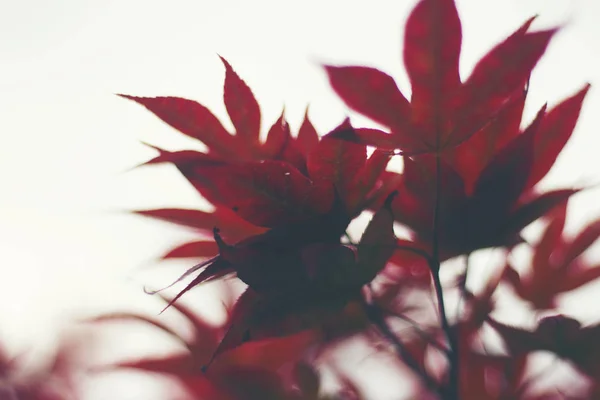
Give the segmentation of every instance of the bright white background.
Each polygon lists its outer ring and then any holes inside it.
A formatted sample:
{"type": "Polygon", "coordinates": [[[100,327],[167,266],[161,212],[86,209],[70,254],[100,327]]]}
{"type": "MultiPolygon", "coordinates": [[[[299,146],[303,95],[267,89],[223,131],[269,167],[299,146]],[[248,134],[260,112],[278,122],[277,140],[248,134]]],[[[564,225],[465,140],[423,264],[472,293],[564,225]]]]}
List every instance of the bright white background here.
{"type": "MultiPolygon", "coordinates": [[[[139,139],[173,149],[199,145],[170,129],[143,108],[113,95],[119,93],[147,96],[172,95],[195,99],[207,106],[229,127],[222,99],[223,68],[216,53],[226,57],[253,90],[263,109],[263,130],[276,119],[284,104],[292,128],[296,130],[309,103],[311,118],[322,134],[339,123],[348,112],[330,89],[319,63],[372,65],[392,74],[408,96],[408,87],[401,59],[402,25],[415,2],[411,0],[310,0],[304,1],[244,0],[53,0],[1,0],[0,5],[0,289],[0,338],[19,349],[43,340],[74,312],[133,304],[151,311],[158,307],[147,299],[136,282],[168,282],[184,265],[173,263],[139,274],[140,268],[154,264],[154,258],[191,235],[183,230],[127,215],[124,210],[168,206],[199,207],[201,201],[175,171],[165,166],[124,172],[154,154],[139,143],[139,139]]],[[[599,2],[595,0],[457,0],[463,24],[463,52],[461,71],[466,78],[476,59],[533,14],[541,15],[534,28],[565,22],[565,29],[556,37],[532,78],[527,117],[547,100],[551,105],[580,88],[584,82],[592,83],[578,127],[546,184],[552,186],[600,182],[600,162],[598,158],[600,119],[600,54],[599,2]]],[[[600,194],[596,189],[572,200],[570,230],[579,228],[585,218],[600,214],[600,194]]],[[[580,306],[578,315],[592,317],[592,308],[580,306]]],[[[132,390],[127,398],[138,398],[132,390]]]]}

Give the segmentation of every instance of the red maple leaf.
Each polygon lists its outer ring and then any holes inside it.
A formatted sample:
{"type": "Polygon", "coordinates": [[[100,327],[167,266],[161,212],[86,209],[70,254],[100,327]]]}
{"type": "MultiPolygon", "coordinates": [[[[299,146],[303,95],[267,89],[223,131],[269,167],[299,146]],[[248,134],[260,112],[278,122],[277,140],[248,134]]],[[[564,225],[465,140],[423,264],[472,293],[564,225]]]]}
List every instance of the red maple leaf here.
{"type": "MultiPolygon", "coordinates": [[[[145,164],[172,163],[204,198],[215,207],[214,213],[176,209],[145,210],[137,213],[194,228],[205,238],[171,250],[165,257],[213,257],[191,268],[176,281],[193,278],[169,303],[167,308],[196,285],[232,274],[248,286],[236,301],[226,324],[202,364],[226,365],[231,355],[284,337],[288,340],[328,324],[347,327],[336,318],[347,314],[362,330],[369,319],[376,323],[372,303],[366,304],[361,287],[373,280],[391,260],[388,276],[403,276],[413,286],[427,287],[434,280],[442,331],[448,343],[446,348],[426,339],[412,343],[394,339],[394,333],[379,323],[379,331],[396,346],[399,357],[445,398],[478,398],[523,397],[527,385],[522,384],[526,353],[538,349],[551,350],[576,363],[590,375],[595,366],[573,342],[576,337],[587,341],[592,330],[561,321],[555,330],[546,319],[534,333],[511,329],[490,320],[514,352],[513,356],[498,356],[475,351],[473,346],[482,327],[492,311],[494,293],[502,275],[508,278],[520,295],[538,306],[554,306],[554,296],[598,277],[597,268],[584,271],[573,261],[599,235],[594,231],[562,250],[564,214],[553,220],[535,252],[533,283],[521,281],[512,268],[490,280],[480,296],[473,295],[462,285],[468,317],[448,323],[439,273],[440,261],[493,246],[510,247],[522,242],[521,229],[567,201],[577,188],[538,193],[534,186],[546,175],[573,132],[589,85],[548,111],[544,105],[526,128],[520,129],[530,75],[557,29],[529,32],[533,17],[482,58],[467,79],[462,81],[458,71],[462,38],[461,23],[453,0],[420,0],[407,21],[404,48],[404,61],[412,87],[411,102],[399,91],[392,77],[371,67],[325,67],[333,88],[350,107],[388,129],[353,129],[348,120],[321,139],[306,116],[297,138],[293,137],[283,115],[271,126],[265,141],[260,140],[261,112],[252,92],[225,60],[224,103],[236,133],[229,133],[209,110],[194,101],[173,97],[145,98],[123,96],[140,103],[173,128],[206,144],[207,151],[167,151],[156,147],[159,155],[145,164]],[[375,212],[358,245],[340,240],[352,220],[367,208],[375,212]],[[426,373],[427,350],[434,345],[447,359],[446,382],[438,383],[426,373]],[[403,174],[384,171],[393,148],[405,155],[403,174]],[[412,241],[398,240],[394,235],[395,220],[412,230],[412,241]],[[489,370],[494,373],[502,389],[490,387],[489,370]],[[379,147],[367,158],[367,144],[379,147]],[[550,278],[546,264],[560,272],[550,278]],[[402,343],[413,346],[401,352],[402,343]]],[[[217,399],[225,386],[232,397],[286,398],[287,394],[273,373],[245,365],[226,370],[211,368],[205,376],[198,375],[199,363],[176,358],[138,363],[134,367],[158,368],[182,376],[193,390],[208,390],[217,399]]],[[[316,396],[318,384],[312,375],[305,380],[307,391],[316,396]]]]}
{"type": "MultiPolygon", "coordinates": [[[[195,101],[176,97],[161,97],[151,98],[120,95],[144,106],[166,123],[182,133],[200,141],[206,145],[207,153],[191,150],[169,151],[153,146],[160,154],[143,164],[173,163],[187,179],[194,169],[201,166],[221,166],[252,161],[271,160],[286,161],[306,174],[305,155],[318,143],[319,137],[307,114],[296,138],[291,136],[289,126],[282,115],[270,128],[266,141],[261,141],[259,135],[261,120],[260,110],[257,102],[251,91],[226,60],[221,58],[226,68],[224,91],[225,105],[235,129],[235,135],[230,134],[207,108],[195,101]]],[[[219,226],[224,237],[234,242],[265,231],[261,228],[240,218],[227,207],[218,207],[211,213],[190,209],[171,208],[137,211],[138,214],[167,221],[195,229],[203,236],[210,235],[214,226],[219,226]]],[[[205,258],[217,254],[217,248],[211,240],[203,239],[183,244],[167,252],[162,258],[205,258]]],[[[203,195],[210,198],[210,193],[206,191],[203,195]]]]}
{"type": "MultiPolygon", "coordinates": [[[[478,62],[469,78],[462,82],[458,72],[461,44],[461,23],[453,0],[420,0],[407,21],[404,48],[404,61],[412,86],[412,97],[410,103],[399,90],[392,77],[376,69],[365,67],[325,67],[333,88],[349,107],[388,128],[390,133],[372,129],[357,129],[344,135],[344,139],[388,149],[400,148],[405,156],[402,181],[397,188],[400,194],[394,202],[394,212],[398,220],[414,231],[418,248],[430,246],[434,235],[432,231],[435,204],[439,199],[438,227],[437,231],[442,259],[488,247],[511,245],[521,242],[518,232],[527,225],[567,199],[576,190],[567,190],[536,194],[531,189],[549,170],[572,133],[589,85],[548,112],[543,107],[527,129],[520,131],[519,127],[527,90],[523,90],[534,67],[557,29],[529,33],[533,18],[527,21],[514,33],[495,47],[478,62]]],[[[407,253],[399,253],[395,260],[400,263],[413,256],[407,253]]]]}
{"type": "MultiPolygon", "coordinates": [[[[297,138],[292,138],[286,122],[282,116],[273,124],[265,141],[260,141],[261,115],[258,103],[252,92],[227,61],[221,57],[226,70],[224,89],[224,103],[235,130],[235,135],[230,134],[207,108],[194,101],[177,97],[139,97],[127,95],[120,95],[144,106],[167,124],[184,134],[200,141],[206,145],[210,159],[228,162],[243,162],[253,160],[293,158],[293,153],[305,153],[318,142],[318,136],[310,121],[306,117],[297,138]]],[[[182,155],[202,157],[203,152],[174,152],[169,156],[173,161],[182,155]]]]}
{"type": "Polygon", "coordinates": [[[592,222],[573,238],[565,238],[563,233],[566,217],[566,204],[554,210],[549,219],[548,224],[540,240],[533,248],[533,256],[528,273],[523,277],[510,265],[506,271],[505,277],[507,282],[511,284],[520,298],[524,299],[537,309],[551,309],[556,307],[556,298],[562,294],[574,290],[591,282],[600,277],[600,265],[591,265],[581,256],[600,236],[600,221],[592,222]]]}
{"type": "Polygon", "coordinates": [[[439,171],[436,171],[436,158],[431,155],[405,158],[404,171],[393,206],[397,220],[413,230],[421,247],[432,241],[433,212],[436,196],[439,196],[439,216],[438,235],[440,242],[442,259],[488,247],[514,245],[521,241],[519,233],[523,228],[569,198],[577,189],[564,189],[541,193],[534,191],[533,186],[548,172],[573,131],[585,95],[589,85],[575,95],[565,100],[547,112],[542,108],[532,123],[524,131],[519,131],[518,122],[524,102],[503,111],[512,112],[516,115],[506,119],[496,119],[479,134],[457,147],[446,152],[439,162],[439,171]],[[464,154],[478,155],[471,159],[464,154]],[[436,187],[436,179],[440,179],[440,186],[436,187]]]}
{"type": "Polygon", "coordinates": [[[580,371],[594,379],[598,379],[600,375],[600,350],[597,339],[600,329],[600,324],[583,326],[576,320],[567,316],[558,315],[547,317],[540,320],[537,327],[532,331],[523,328],[507,325],[492,319],[488,321],[501,335],[512,355],[516,355],[536,351],[549,351],[570,362],[580,371]]]}
{"type": "Polygon", "coordinates": [[[526,357],[514,357],[497,354],[490,354],[474,348],[478,342],[483,342],[482,327],[494,309],[494,296],[502,277],[504,269],[500,269],[489,279],[480,294],[475,295],[465,288],[462,290],[467,311],[461,320],[456,323],[454,327],[458,340],[460,375],[459,379],[460,385],[461,398],[468,399],[498,399],[521,398],[519,393],[526,389],[522,386],[525,370],[526,357]]]}
{"type": "Polygon", "coordinates": [[[349,220],[343,207],[332,213],[303,221],[282,225],[233,245],[226,244],[215,230],[215,239],[220,251],[218,256],[187,271],[179,280],[199,271],[197,276],[168,304],[171,305],[194,286],[229,273],[234,273],[249,286],[236,303],[225,335],[214,354],[216,356],[251,340],[291,335],[321,325],[343,311],[350,302],[360,299],[360,290],[363,285],[371,281],[386,264],[395,249],[396,240],[393,230],[393,216],[390,209],[391,195],[385,206],[375,214],[356,249],[340,244],[340,237],[349,220]]]}
{"type": "MultiPolygon", "coordinates": [[[[266,158],[270,155],[260,151],[273,137],[286,136],[286,147],[294,149],[287,125],[281,117],[271,130],[265,144],[259,143],[257,135],[236,134],[235,140],[240,142],[240,158],[231,161],[221,150],[201,152],[162,152],[151,163],[171,161],[200,193],[215,205],[216,210],[213,214],[183,210],[146,210],[139,213],[194,227],[206,232],[210,224],[214,224],[214,244],[202,240],[178,248],[167,255],[190,255],[218,250],[218,255],[188,270],[178,281],[198,272],[197,276],[172,300],[171,304],[190,289],[198,284],[233,273],[249,286],[236,307],[231,325],[215,355],[255,338],[283,335],[302,330],[315,323],[292,323],[293,327],[279,328],[288,316],[306,315],[308,310],[323,309],[328,316],[331,310],[340,311],[350,299],[355,298],[361,286],[370,281],[383,267],[394,250],[393,220],[389,204],[376,215],[360,244],[355,250],[341,244],[340,239],[350,221],[382,194],[379,179],[390,157],[379,150],[367,158],[366,146],[339,139],[353,129],[347,121],[317,142],[311,139],[317,134],[299,134],[297,141],[304,150],[295,152],[284,151],[276,154],[286,156],[266,158]],[[234,228],[240,223],[245,224],[245,232],[266,227],[261,233],[249,236],[230,246],[221,236],[220,220],[234,228]],[[244,153],[247,146],[254,146],[255,150],[250,156],[244,153]]],[[[234,103],[227,108],[238,131],[248,123],[255,131],[255,113],[242,113],[240,104],[252,97],[248,89],[228,66],[231,84],[225,84],[225,101],[234,103]]],[[[134,98],[183,132],[190,127],[181,122],[192,117],[155,100],[134,98]]],[[[308,132],[306,120],[301,131],[308,132]]]]}
{"type": "MultiPolygon", "coordinates": [[[[306,115],[296,137],[292,137],[289,126],[282,115],[271,127],[264,143],[259,139],[260,115],[258,104],[251,91],[226,61],[222,58],[226,68],[224,95],[226,107],[236,131],[232,136],[208,109],[194,101],[173,97],[145,98],[130,96],[122,96],[142,104],[165,122],[181,132],[203,142],[208,148],[207,153],[189,150],[171,152],[153,146],[160,154],[144,164],[173,163],[201,194],[215,205],[216,209],[211,213],[194,210],[174,208],[136,211],[139,214],[194,228],[204,236],[211,233],[214,226],[218,226],[224,238],[235,242],[266,231],[260,227],[282,218],[288,220],[294,216],[304,218],[302,204],[298,203],[304,192],[313,192],[312,198],[307,200],[322,213],[334,195],[327,186],[332,183],[344,201],[348,212],[353,216],[379,198],[385,190],[380,179],[389,159],[388,155],[379,150],[367,159],[364,146],[350,144],[333,138],[320,140],[316,130],[306,115]],[[287,203],[281,202],[275,205],[272,198],[275,190],[284,191],[295,187],[296,197],[288,196],[287,203]],[[258,186],[269,190],[262,199],[257,198],[255,190],[252,197],[247,195],[258,186]],[[317,176],[319,185],[310,184],[308,177],[317,176]],[[280,210],[277,215],[274,208],[261,213],[260,207],[274,207],[280,210]],[[216,173],[219,179],[207,178],[208,171],[216,173]],[[252,180],[259,176],[266,180],[263,185],[252,180]],[[236,204],[232,206],[231,199],[237,197],[236,204]],[[253,162],[245,165],[253,170],[247,170],[242,164],[253,162]],[[263,220],[267,213],[271,221],[263,220]],[[285,178],[295,182],[281,182],[285,178]],[[280,182],[270,181],[277,177],[280,182]],[[245,199],[252,203],[242,203],[245,199]]],[[[181,245],[165,254],[163,258],[198,257],[210,257],[217,253],[217,248],[211,240],[204,239],[181,245]]],[[[346,123],[337,129],[337,135],[352,128],[346,123]]]]}
{"type": "Polygon", "coordinates": [[[400,148],[406,155],[422,153],[439,152],[453,147],[468,139],[496,118],[518,97],[532,70],[545,50],[556,29],[537,32],[527,32],[533,18],[529,20],[511,36],[494,48],[480,60],[469,78],[462,82],[459,73],[459,62],[462,38],[461,23],[453,0],[420,0],[407,20],[404,42],[404,62],[413,89],[410,103],[396,85],[392,77],[374,68],[362,67],[341,67],[327,66],[326,70],[333,88],[349,107],[389,129],[390,133],[372,129],[358,130],[353,140],[388,149],[400,148]]]}
{"type": "MultiPolygon", "coordinates": [[[[338,242],[352,218],[368,203],[372,192],[377,192],[375,186],[379,175],[387,163],[387,158],[375,153],[367,160],[365,146],[352,144],[334,137],[342,129],[352,129],[345,124],[320,140],[308,156],[307,169],[309,175],[304,175],[292,165],[283,161],[266,160],[257,162],[193,166],[186,166],[187,177],[202,194],[213,201],[218,211],[212,214],[179,210],[151,210],[142,213],[207,230],[212,223],[211,229],[222,221],[227,222],[234,212],[248,229],[256,225],[271,229],[263,234],[252,236],[246,241],[241,241],[236,247],[237,253],[242,247],[247,252],[261,252],[262,248],[271,248],[270,253],[275,256],[312,243],[327,242],[338,242]],[[348,167],[352,174],[344,172],[348,167]],[[349,167],[349,162],[357,165],[349,167]]],[[[209,275],[214,271],[229,271],[225,260],[221,259],[206,270],[209,275]]],[[[242,252],[242,257],[248,256],[242,252]]]]}

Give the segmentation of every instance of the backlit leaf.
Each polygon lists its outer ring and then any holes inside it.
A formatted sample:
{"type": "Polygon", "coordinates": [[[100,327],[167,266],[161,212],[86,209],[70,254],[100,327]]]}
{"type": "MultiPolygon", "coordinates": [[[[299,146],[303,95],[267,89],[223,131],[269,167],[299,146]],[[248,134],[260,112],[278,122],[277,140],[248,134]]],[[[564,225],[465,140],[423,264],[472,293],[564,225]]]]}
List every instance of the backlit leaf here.
{"type": "Polygon", "coordinates": [[[259,106],[254,96],[249,88],[233,69],[229,63],[222,57],[220,57],[225,67],[224,101],[227,111],[236,130],[236,135],[250,142],[258,142],[259,139],[261,115],[259,106]]]}
{"type": "Polygon", "coordinates": [[[228,207],[248,222],[259,226],[272,227],[326,213],[331,208],[333,200],[331,188],[315,185],[290,164],[280,161],[265,161],[219,167],[198,168],[187,176],[193,182],[197,181],[204,185],[209,184],[212,189],[219,194],[219,203],[228,207]]]}

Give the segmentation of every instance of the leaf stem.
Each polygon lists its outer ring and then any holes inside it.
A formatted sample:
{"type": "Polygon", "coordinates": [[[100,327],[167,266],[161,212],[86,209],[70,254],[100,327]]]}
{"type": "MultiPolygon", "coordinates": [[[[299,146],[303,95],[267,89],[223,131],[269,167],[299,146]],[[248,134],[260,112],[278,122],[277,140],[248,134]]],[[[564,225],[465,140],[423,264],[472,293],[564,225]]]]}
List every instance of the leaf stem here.
{"type": "Polygon", "coordinates": [[[429,266],[431,271],[437,298],[437,303],[441,321],[442,328],[447,338],[449,347],[447,354],[449,365],[449,378],[447,396],[448,399],[459,399],[459,378],[458,367],[459,369],[458,344],[455,335],[448,321],[446,311],[444,297],[439,272],[440,268],[439,245],[441,202],[442,183],[440,154],[436,152],[435,159],[435,190],[432,241],[432,255],[429,261],[429,266]]]}
{"type": "Polygon", "coordinates": [[[384,317],[380,308],[373,304],[365,303],[365,310],[369,319],[378,329],[383,336],[393,345],[396,352],[403,362],[416,374],[420,377],[428,388],[438,393],[440,392],[440,389],[435,381],[408,351],[405,346],[391,330],[384,317]]]}
{"type": "Polygon", "coordinates": [[[465,268],[464,273],[459,282],[459,297],[457,302],[455,315],[457,319],[459,317],[461,305],[467,294],[467,283],[469,268],[470,263],[469,262],[471,253],[467,253],[465,256],[465,268]]]}
{"type": "Polygon", "coordinates": [[[411,325],[411,326],[419,336],[425,340],[431,345],[443,353],[447,353],[449,349],[441,344],[433,337],[419,326],[417,322],[411,318],[405,315],[401,314],[394,314],[392,315],[406,322],[411,325]]]}

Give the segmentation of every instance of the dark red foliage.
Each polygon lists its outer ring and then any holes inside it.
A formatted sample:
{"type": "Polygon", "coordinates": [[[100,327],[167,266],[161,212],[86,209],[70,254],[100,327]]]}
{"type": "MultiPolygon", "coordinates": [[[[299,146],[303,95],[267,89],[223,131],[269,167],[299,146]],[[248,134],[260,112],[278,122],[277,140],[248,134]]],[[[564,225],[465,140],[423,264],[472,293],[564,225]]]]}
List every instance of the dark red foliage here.
{"type": "Polygon", "coordinates": [[[195,101],[176,97],[157,97],[153,98],[119,95],[144,106],[163,121],[185,135],[201,141],[207,148],[207,154],[192,151],[168,152],[159,161],[164,162],[173,162],[179,166],[177,161],[184,161],[181,156],[197,163],[193,158],[210,160],[214,162],[239,163],[256,160],[284,160],[292,163],[297,162],[302,163],[302,155],[307,153],[318,141],[318,135],[307,114],[297,138],[291,136],[289,126],[282,115],[269,129],[267,138],[264,142],[260,140],[259,134],[261,127],[261,114],[257,101],[249,88],[225,59],[221,57],[226,69],[224,91],[224,100],[226,108],[235,130],[234,134],[229,133],[208,109],[195,101]]]}
{"type": "MultiPolygon", "coordinates": [[[[235,131],[230,134],[207,108],[191,100],[173,97],[145,98],[121,95],[142,105],[173,128],[204,143],[207,152],[189,150],[169,151],[152,146],[159,154],[144,164],[172,163],[195,189],[215,207],[212,212],[176,208],[139,211],[135,213],[194,229],[200,236],[165,253],[164,258],[203,258],[174,283],[190,278],[189,284],[167,303],[193,320],[197,334],[193,344],[180,340],[188,351],[173,356],[127,362],[118,365],[176,376],[195,396],[216,399],[319,399],[321,380],[307,356],[309,346],[325,346],[329,341],[365,332],[372,324],[383,339],[391,344],[396,355],[420,382],[417,395],[454,399],[543,399],[553,395],[531,389],[539,382],[527,369],[530,352],[548,350],[575,364],[582,373],[598,379],[598,356],[593,339],[597,326],[583,328],[569,317],[545,318],[534,331],[509,326],[492,317],[505,284],[536,309],[556,309],[556,298],[600,277],[600,268],[588,265],[581,255],[600,236],[599,223],[593,223],[573,239],[563,238],[567,200],[583,188],[567,188],[541,192],[536,185],[547,175],[575,128],[589,85],[550,108],[542,105],[534,118],[521,128],[531,73],[558,29],[531,31],[532,18],[480,59],[467,79],[458,74],[463,32],[454,0],[419,0],[407,21],[402,55],[413,93],[409,101],[400,91],[391,75],[366,66],[325,66],[331,85],[347,106],[385,128],[355,128],[348,118],[326,135],[319,135],[306,114],[298,133],[293,136],[283,114],[267,130],[266,140],[259,139],[264,128],[258,100],[225,59],[224,104],[235,131]],[[507,250],[526,244],[520,232],[537,219],[549,217],[549,223],[534,250],[529,274],[521,277],[511,259],[487,278],[482,290],[472,292],[466,268],[456,284],[460,298],[456,315],[450,312],[439,272],[445,260],[495,246],[507,250]],[[226,323],[216,329],[190,313],[176,301],[195,286],[231,275],[247,285],[229,310],[226,323]],[[357,244],[346,229],[365,211],[374,213],[357,244]],[[502,336],[510,353],[487,351],[490,325],[502,336]],[[386,171],[389,157],[403,155],[403,173],[386,171]],[[410,237],[398,239],[393,231],[396,222],[410,230],[410,237]],[[393,331],[398,320],[408,324],[409,335],[393,331]],[[282,377],[283,363],[300,361],[286,377],[282,377]],[[436,313],[427,305],[433,296],[436,313]],[[411,301],[414,294],[426,301],[411,301]],[[367,145],[376,147],[369,157],[367,145]]],[[[107,319],[140,319],[176,337],[171,327],[137,314],[116,314],[107,319]]],[[[341,379],[351,398],[360,398],[360,388],[341,379]]]]}
{"type": "Polygon", "coordinates": [[[410,104],[396,86],[392,78],[381,71],[364,67],[326,67],[333,88],[350,107],[390,129],[389,134],[372,129],[358,129],[345,135],[344,139],[390,149],[399,148],[406,155],[426,153],[440,153],[439,172],[436,155],[422,155],[404,158],[405,166],[394,207],[396,218],[415,232],[419,247],[431,244],[435,200],[440,201],[439,237],[442,259],[492,246],[513,245],[521,241],[518,234],[524,227],[567,199],[575,191],[567,190],[537,195],[531,188],[547,174],[574,129],[588,85],[547,112],[543,107],[527,129],[519,130],[527,90],[524,90],[532,70],[556,31],[527,32],[533,18],[481,59],[464,83],[459,77],[458,66],[461,43],[461,27],[454,3],[450,0],[421,0],[407,22],[404,47],[404,61],[413,88],[410,104]],[[441,182],[438,188],[436,176],[441,182]]]}
{"type": "Polygon", "coordinates": [[[96,367],[97,372],[124,368],[166,375],[177,379],[190,394],[199,399],[232,400],[272,399],[277,400],[327,400],[318,395],[320,380],[311,367],[299,361],[302,353],[319,341],[320,334],[314,331],[308,331],[281,339],[266,339],[250,342],[221,356],[212,363],[211,368],[205,372],[203,367],[212,359],[219,346],[219,337],[224,334],[228,335],[228,329],[236,315],[236,310],[228,310],[229,320],[222,325],[211,325],[198,314],[176,302],[172,307],[187,318],[193,327],[193,337],[191,341],[184,339],[169,326],[153,318],[134,313],[113,313],[94,318],[89,322],[129,322],[140,321],[163,331],[183,345],[185,351],[165,356],[149,356],[129,361],[122,361],[114,364],[96,367]],[[283,383],[284,376],[294,381],[298,391],[291,391],[283,383]],[[292,363],[294,368],[282,376],[278,371],[292,363]]]}
{"type": "MultiPolygon", "coordinates": [[[[436,158],[432,155],[424,155],[405,159],[404,172],[398,190],[400,194],[396,199],[393,207],[396,218],[415,232],[417,241],[426,244],[431,242],[433,215],[431,211],[438,195],[440,208],[439,231],[442,259],[488,247],[514,245],[522,241],[519,234],[522,229],[558,205],[565,202],[578,189],[565,189],[542,193],[536,192],[533,187],[549,170],[572,131],[588,86],[581,91],[547,112],[542,108],[532,123],[519,134],[518,127],[518,118],[509,123],[510,119],[498,119],[492,122],[480,133],[456,148],[446,151],[439,161],[440,186],[436,187],[436,158]],[[496,150],[487,150],[503,140],[505,144],[496,150]],[[468,158],[468,154],[477,155],[477,158],[468,158]],[[489,144],[483,141],[489,135],[489,144]],[[484,158],[487,151],[490,155],[484,158]]],[[[523,105],[522,101],[516,111],[520,117],[523,105]]]]}
{"type": "Polygon", "coordinates": [[[556,300],[561,294],[569,292],[600,278],[600,265],[591,265],[581,256],[600,236],[600,221],[595,221],[589,225],[574,238],[564,238],[563,231],[566,219],[566,205],[556,209],[551,215],[547,226],[540,240],[533,248],[534,252],[528,274],[523,277],[510,265],[507,270],[505,277],[507,282],[511,284],[519,296],[537,309],[551,309],[557,307],[556,300]]]}
{"type": "Polygon", "coordinates": [[[201,269],[197,277],[168,304],[171,305],[193,286],[231,272],[235,273],[249,287],[238,300],[232,312],[232,319],[226,334],[216,351],[215,356],[250,340],[293,334],[322,323],[343,310],[348,303],[358,299],[361,287],[373,279],[384,266],[394,250],[395,238],[392,227],[394,220],[388,205],[376,213],[355,251],[339,243],[339,239],[348,222],[346,214],[331,213],[316,220],[308,220],[272,229],[263,234],[249,238],[234,245],[227,245],[215,230],[215,240],[219,248],[219,255],[198,267],[191,268],[182,278],[201,269]]]}
{"type": "MultiPolygon", "coordinates": [[[[324,66],[332,89],[350,109],[370,119],[378,127],[355,127],[348,117],[328,133],[319,133],[306,112],[299,129],[292,131],[284,114],[266,124],[257,98],[225,58],[219,57],[224,67],[223,101],[234,132],[230,132],[206,106],[186,98],[119,96],[143,106],[171,128],[202,143],[204,150],[167,150],[148,144],[157,154],[142,166],[172,165],[210,205],[210,210],[171,208],[138,210],[133,213],[193,230],[198,236],[163,253],[162,259],[198,259],[170,286],[187,281],[174,297],[155,292],[175,319],[187,320],[189,336],[168,320],[135,312],[111,312],[85,320],[95,326],[117,322],[161,331],[177,345],[177,352],[129,357],[122,361],[97,363],[78,346],[93,349],[91,335],[80,342],[60,341],[54,357],[34,371],[22,356],[12,357],[0,347],[0,400],[79,400],[80,380],[102,372],[127,369],[171,378],[197,400],[329,400],[379,398],[371,388],[399,390],[387,398],[491,400],[600,399],[600,322],[584,323],[563,313],[561,299],[600,278],[600,264],[591,257],[600,235],[600,220],[592,220],[573,236],[566,235],[569,199],[586,188],[573,186],[545,191],[539,189],[572,135],[591,85],[587,84],[555,105],[534,105],[539,110],[532,119],[524,122],[530,76],[559,28],[533,31],[531,18],[477,61],[468,77],[461,76],[462,24],[454,0],[417,0],[406,22],[402,58],[411,87],[410,99],[400,91],[393,76],[369,66],[324,66]],[[194,288],[208,284],[221,291],[222,322],[215,323],[180,300],[194,288]],[[510,299],[519,301],[533,322],[528,328],[503,321],[501,315],[513,318],[510,299]],[[543,228],[538,240],[525,241],[524,228],[538,220],[543,228]],[[539,374],[534,367],[539,351],[552,354],[554,361],[539,374]],[[561,379],[547,379],[556,362],[574,367],[561,379]],[[496,248],[497,264],[480,262],[483,250],[496,248]],[[391,157],[402,157],[402,173],[386,170],[391,157]],[[521,250],[531,250],[531,259],[519,259],[521,250]],[[363,232],[354,232],[365,221],[363,232]]],[[[596,301],[580,301],[581,307],[594,308],[596,301]]]]}
{"type": "Polygon", "coordinates": [[[453,0],[422,0],[417,5],[407,21],[404,42],[404,61],[412,86],[412,97],[410,103],[399,90],[390,76],[376,69],[364,67],[326,67],[333,88],[350,107],[390,129],[390,134],[375,130],[357,131],[354,140],[383,148],[399,148],[407,155],[440,151],[452,148],[467,140],[495,119],[518,98],[535,65],[545,50],[556,29],[528,33],[532,19],[528,21],[510,37],[494,48],[479,61],[469,78],[462,82],[459,73],[459,62],[462,38],[461,25],[453,0]]]}
{"type": "Polygon", "coordinates": [[[291,165],[281,161],[266,160],[259,162],[250,162],[242,165],[234,164],[218,166],[190,168],[188,178],[205,197],[213,202],[230,209],[246,221],[255,225],[270,228],[295,222],[325,214],[332,208],[334,196],[331,185],[321,185],[312,181],[291,165]]]}
{"type": "MultiPolygon", "coordinates": [[[[282,116],[271,128],[265,143],[261,143],[256,133],[258,109],[249,90],[226,62],[225,102],[237,132],[231,139],[239,142],[239,157],[228,158],[209,140],[209,153],[177,152],[164,152],[151,162],[172,162],[199,192],[216,206],[215,213],[178,209],[146,210],[138,213],[198,229],[202,232],[214,231],[214,244],[206,240],[185,244],[169,252],[165,257],[210,256],[210,251],[218,250],[218,255],[188,270],[180,280],[194,273],[199,273],[170,303],[198,284],[233,273],[249,286],[235,307],[231,324],[215,355],[237,346],[251,338],[278,336],[306,329],[315,323],[293,323],[283,330],[279,327],[288,315],[305,314],[320,309],[327,315],[342,310],[347,302],[356,298],[362,285],[369,282],[385,265],[394,250],[393,219],[389,204],[378,212],[356,250],[341,244],[340,239],[352,219],[381,195],[378,185],[390,156],[378,151],[368,158],[365,145],[351,143],[339,138],[354,130],[347,121],[319,140],[307,118],[301,126],[297,147],[282,116]],[[274,141],[282,145],[278,152],[263,151],[274,141]],[[233,245],[226,242],[240,229],[248,235],[238,235],[233,245]],[[240,104],[250,104],[246,113],[240,104]],[[249,156],[248,146],[256,148],[249,156]]],[[[173,103],[189,101],[180,99],[163,100],[132,98],[144,105],[164,120],[185,133],[190,134],[189,128],[180,122],[186,118],[173,103]]],[[[202,110],[201,118],[212,121],[214,117],[202,110]]]]}
{"type": "MultiPolygon", "coordinates": [[[[143,98],[124,96],[145,106],[161,119],[181,132],[200,140],[209,148],[207,154],[189,150],[171,152],[154,147],[161,154],[145,164],[172,162],[201,194],[217,207],[213,213],[179,209],[142,210],[136,213],[199,229],[202,233],[210,233],[213,227],[218,226],[224,238],[234,242],[264,231],[259,228],[327,213],[333,202],[334,187],[351,217],[386,193],[381,191],[381,176],[390,157],[379,150],[367,159],[365,147],[335,138],[353,130],[346,122],[320,142],[316,130],[306,115],[296,138],[291,137],[289,126],[282,115],[270,128],[265,142],[261,142],[258,135],[260,112],[255,99],[249,89],[223,58],[226,67],[225,98],[227,109],[236,129],[236,135],[229,134],[207,108],[190,100],[177,98],[143,98]],[[248,108],[247,114],[242,113],[244,103],[248,108]]],[[[213,246],[201,241],[185,244],[165,254],[165,258],[180,257],[208,257],[215,254],[213,246]]]]}
{"type": "Polygon", "coordinates": [[[494,320],[490,320],[491,324],[502,336],[512,354],[520,354],[538,351],[549,351],[570,362],[583,373],[596,380],[600,377],[600,350],[597,339],[600,329],[600,325],[583,326],[575,319],[560,315],[541,319],[536,329],[532,331],[500,323],[494,320]]]}

